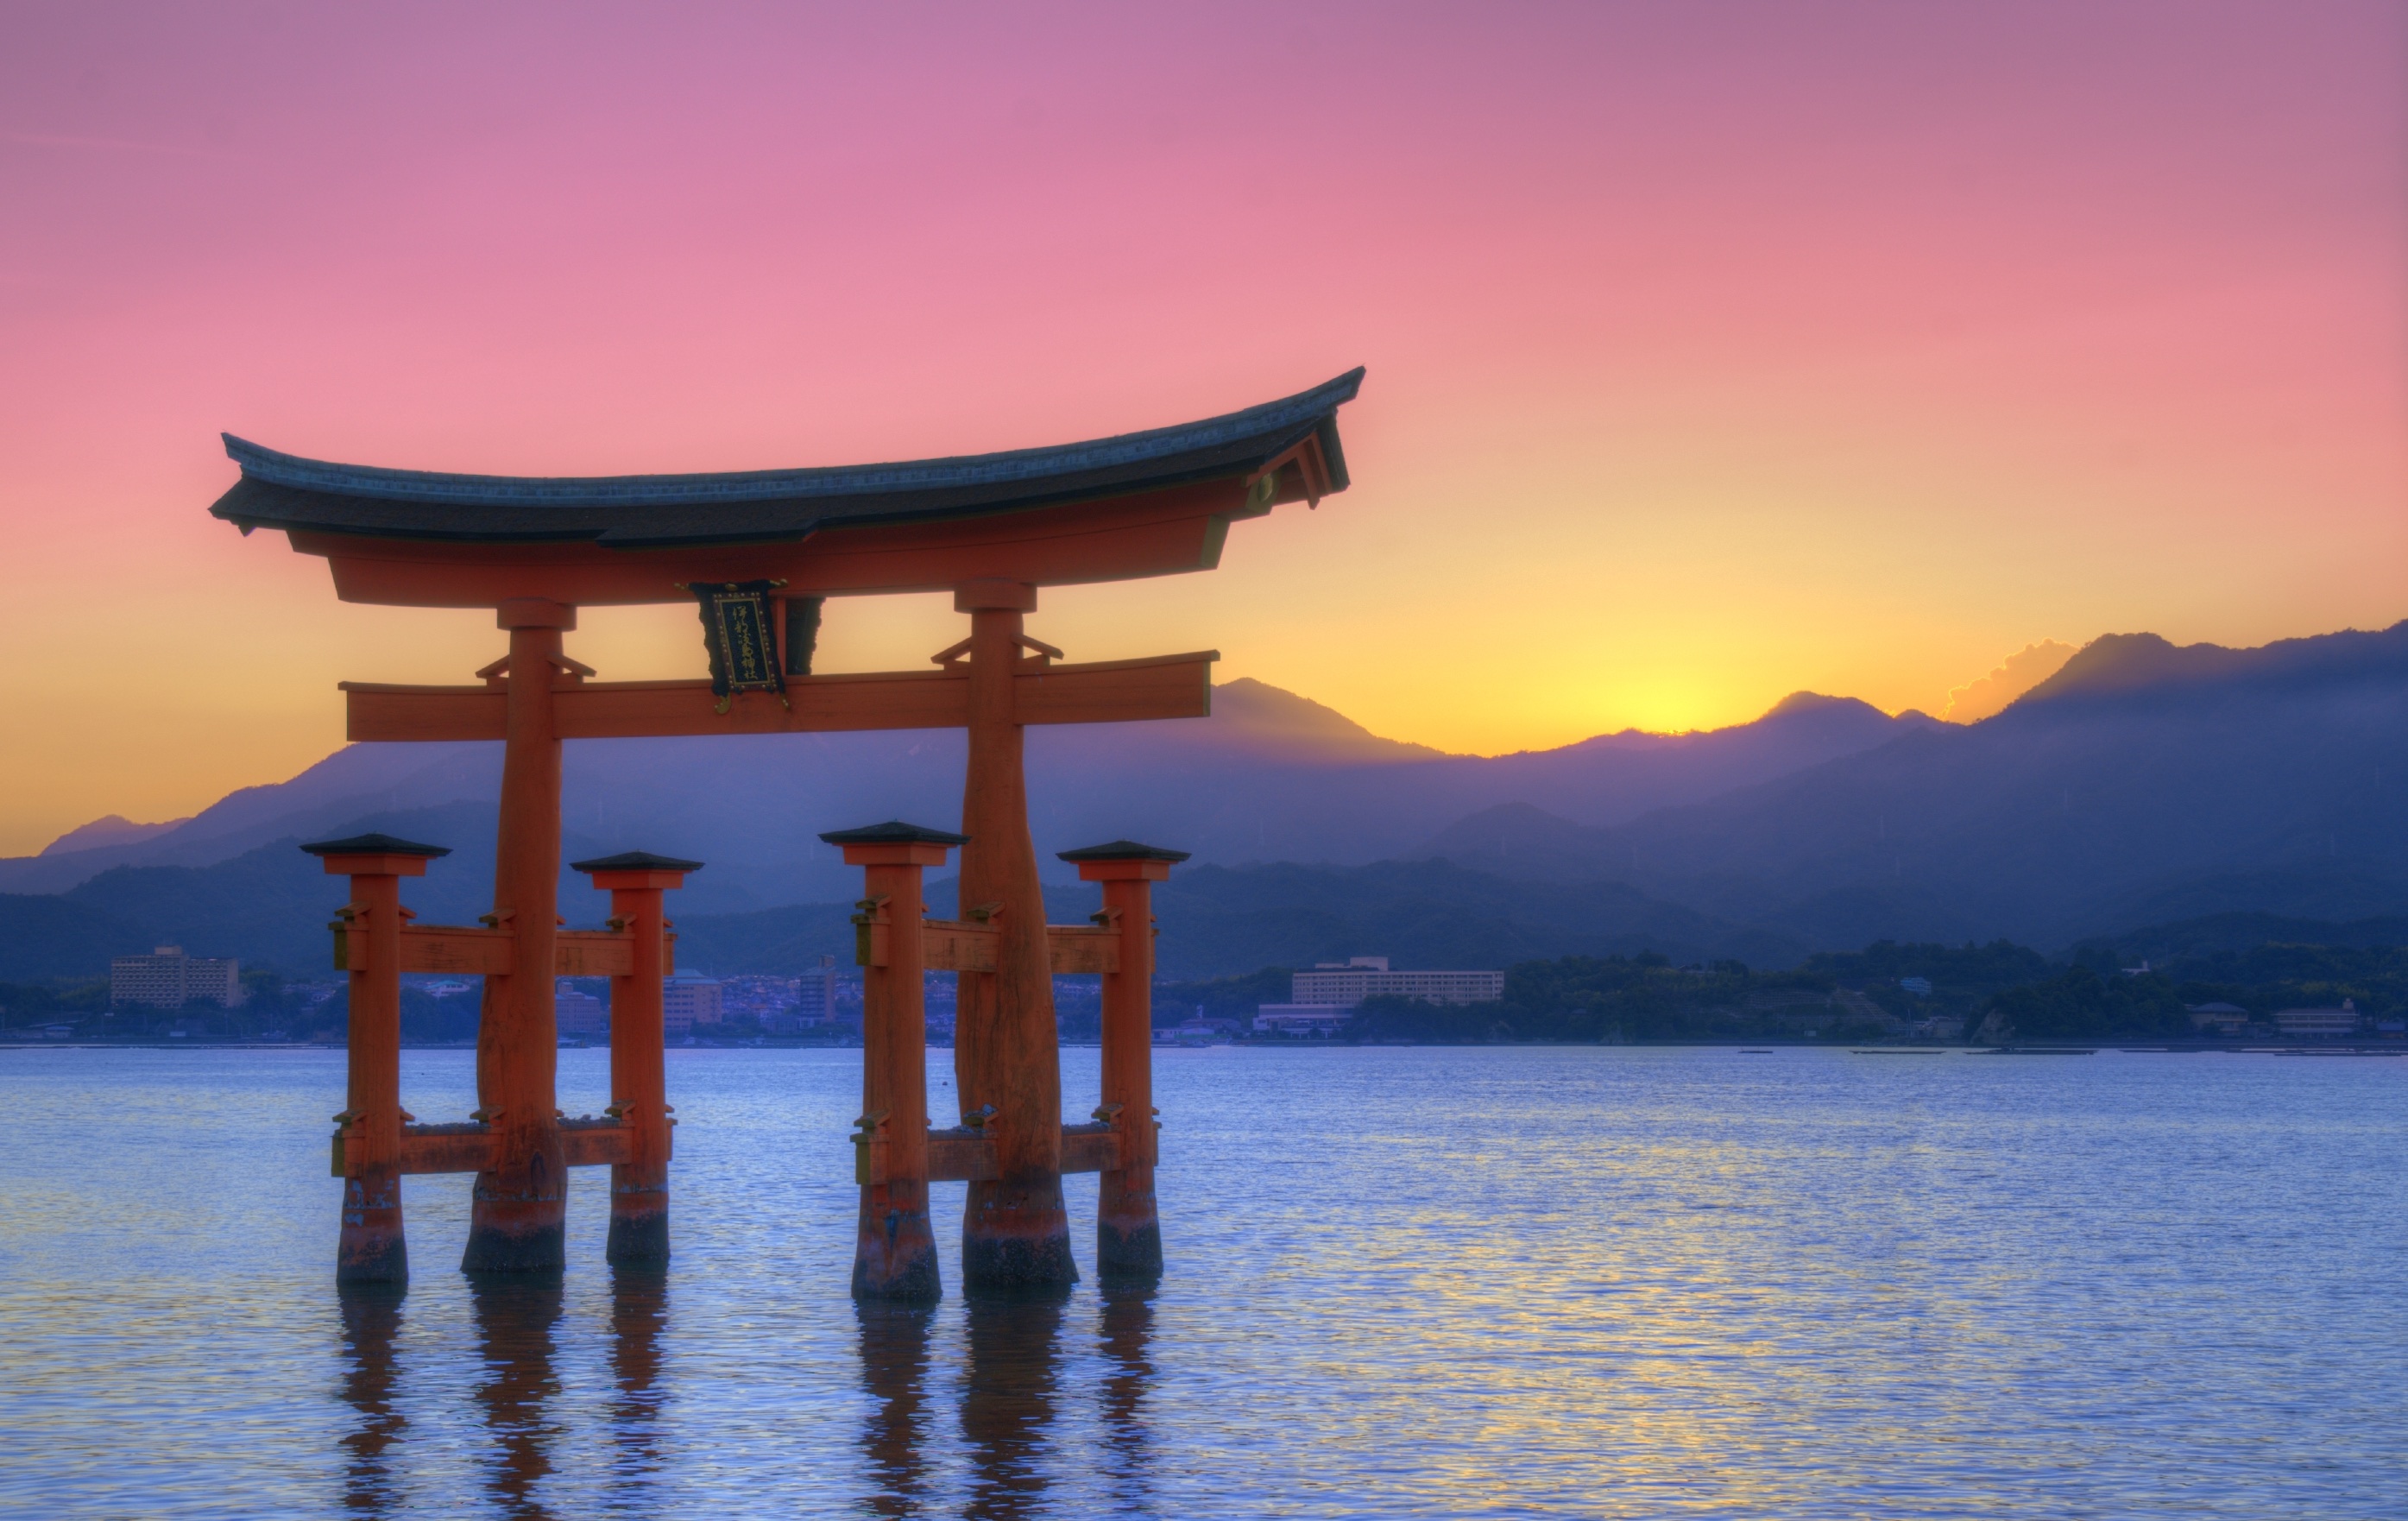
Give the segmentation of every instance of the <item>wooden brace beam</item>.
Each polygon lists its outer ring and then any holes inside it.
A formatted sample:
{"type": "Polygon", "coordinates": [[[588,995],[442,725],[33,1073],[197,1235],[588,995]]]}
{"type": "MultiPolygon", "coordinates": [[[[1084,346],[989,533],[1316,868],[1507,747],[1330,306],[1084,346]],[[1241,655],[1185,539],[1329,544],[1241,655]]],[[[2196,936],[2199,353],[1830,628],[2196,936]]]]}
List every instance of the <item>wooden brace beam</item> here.
{"type": "MultiPolygon", "coordinates": [[[[474,1172],[488,1169],[495,1136],[488,1126],[474,1124],[405,1125],[402,1128],[402,1155],[399,1171],[405,1174],[474,1172]]],[[[631,1159],[633,1129],[612,1120],[563,1120],[561,1131],[566,1165],[573,1167],[624,1164],[631,1159]]],[[[338,1130],[333,1141],[332,1171],[336,1177],[347,1176],[344,1134],[338,1130]]]]}
{"type": "MultiPolygon", "coordinates": [[[[988,924],[929,920],[923,923],[924,970],[989,972],[996,970],[997,931],[988,924]]],[[[1108,928],[1076,926],[1048,926],[1051,969],[1054,974],[1090,974],[1118,971],[1120,959],[1118,933],[1108,928]]],[[[890,966],[890,926],[863,916],[856,919],[856,961],[861,966],[890,966]]]]}
{"type": "MultiPolygon", "coordinates": [[[[776,693],[738,692],[724,715],[706,681],[603,682],[563,680],[552,691],[557,733],[562,739],[963,727],[968,721],[968,675],[964,669],[790,677],[783,705],[776,693]]],[[[1066,665],[1027,664],[1014,674],[1015,721],[1024,725],[1125,722],[1210,716],[1212,651],[1138,660],[1066,665]]],[[[508,695],[498,686],[415,686],[343,682],[352,742],[503,739],[508,695]]]]}
{"type": "MultiPolygon", "coordinates": [[[[459,926],[406,925],[401,931],[402,972],[461,975],[509,975],[515,966],[515,937],[508,930],[459,926]]],[[[555,931],[554,976],[568,977],[632,976],[634,937],[621,931],[555,931]]],[[[330,926],[334,936],[333,969],[343,971],[368,970],[368,940],[365,931],[351,922],[338,921],[330,926]]],[[[674,973],[674,935],[666,935],[664,960],[664,972],[674,973]]]]}
{"type": "MultiPolygon", "coordinates": [[[[928,1130],[928,1183],[993,1181],[1000,1176],[995,1140],[973,1128],[955,1127],[928,1130]]],[[[1122,1167],[1122,1136],[1106,1124],[1066,1125],[1062,1128],[1062,1173],[1117,1171],[1122,1167]]],[[[885,1181],[884,1144],[880,1139],[855,1134],[855,1184],[864,1186],[885,1181]]]]}

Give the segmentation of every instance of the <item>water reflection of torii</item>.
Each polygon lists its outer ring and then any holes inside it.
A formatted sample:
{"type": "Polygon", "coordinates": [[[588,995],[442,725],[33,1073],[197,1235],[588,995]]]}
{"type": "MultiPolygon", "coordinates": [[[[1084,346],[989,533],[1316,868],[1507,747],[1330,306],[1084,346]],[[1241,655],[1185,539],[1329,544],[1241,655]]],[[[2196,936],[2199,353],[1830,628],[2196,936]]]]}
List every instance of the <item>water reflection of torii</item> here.
{"type": "MultiPolygon", "coordinates": [[[[969,1297],[965,1308],[965,1366],[958,1421],[969,1452],[972,1486],[962,1514],[975,1518],[1018,1518],[1046,1514],[1050,1432],[1064,1399],[1058,1372],[1068,1300],[1052,1296],[969,1297]]],[[[922,1305],[869,1300],[857,1305],[864,1386],[873,1400],[859,1441],[873,1491],[867,1503],[873,1515],[905,1516],[922,1514],[931,1505],[929,1447],[935,1432],[927,1383],[936,1311],[922,1305]]],[[[1098,1346],[1111,1369],[1102,1385],[1101,1415],[1108,1455],[1103,1467],[1118,1505],[1136,1505],[1146,1498],[1150,1444],[1143,1406],[1149,1383],[1154,1289],[1149,1284],[1105,1284],[1097,1321],[1098,1346]]]]}
{"type": "MultiPolygon", "coordinates": [[[[484,1375],[472,1391],[493,1441],[482,1485],[501,1514],[547,1516],[537,1491],[553,1471],[553,1451],[561,1424],[548,1410],[558,1391],[554,1335],[564,1313],[563,1282],[557,1274],[473,1276],[469,1283],[476,1343],[484,1375]]],[[[345,1289],[339,1298],[345,1363],[338,1394],[360,1418],[340,1442],[345,1454],[343,1506],[351,1514],[381,1516],[404,1510],[407,1496],[387,1455],[406,1436],[408,1423],[393,1400],[405,1299],[399,1288],[373,1285],[345,1289]]],[[[609,1466],[614,1498],[628,1499],[659,1472],[660,1343],[666,1325],[667,1276],[656,1270],[617,1270],[610,1274],[609,1359],[613,1386],[608,1419],[617,1453],[609,1466]]]]}
{"type": "MultiPolygon", "coordinates": [[[[1041,1297],[968,1299],[958,1428],[969,1450],[971,1488],[963,1514],[975,1517],[1021,1517],[1046,1509],[1051,1433],[1065,1398],[1059,1371],[1070,1300],[1041,1297]]],[[[562,1424],[551,1406],[558,1392],[555,1336],[564,1313],[563,1286],[557,1275],[483,1275],[470,1281],[475,1338],[484,1375],[472,1391],[491,1438],[482,1486],[499,1513],[518,1516],[546,1516],[539,1491],[552,1473],[562,1424]]],[[[873,1515],[921,1514],[932,1505],[930,1452],[939,1416],[929,1388],[934,1307],[871,1299],[857,1306],[862,1382],[872,1401],[859,1437],[873,1515]]],[[[337,1389],[359,1419],[342,1437],[344,1511],[380,1517],[405,1509],[408,1496],[389,1456],[408,1430],[394,1399],[405,1296],[396,1289],[377,1286],[345,1290],[340,1300],[345,1367],[337,1389]]],[[[609,1327],[609,1485],[614,1500],[637,1502],[666,1465],[659,1442],[661,1344],[667,1322],[667,1276],[623,1270],[611,1274],[609,1327]]],[[[1100,1467],[1116,1506],[1141,1508],[1149,1493],[1151,1442],[1145,1405],[1152,1376],[1153,1287],[1107,1282],[1097,1308],[1096,1344],[1110,1369],[1098,1387],[1105,1448],[1100,1467]]]]}

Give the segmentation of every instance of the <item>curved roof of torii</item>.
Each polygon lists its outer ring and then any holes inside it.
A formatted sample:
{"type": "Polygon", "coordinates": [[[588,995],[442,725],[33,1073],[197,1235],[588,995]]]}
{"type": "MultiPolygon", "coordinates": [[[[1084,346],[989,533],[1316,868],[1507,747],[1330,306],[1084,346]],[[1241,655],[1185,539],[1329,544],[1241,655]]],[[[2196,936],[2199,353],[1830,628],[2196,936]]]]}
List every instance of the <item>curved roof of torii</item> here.
{"type": "Polygon", "coordinates": [[[893,464],[728,473],[575,478],[451,474],[333,464],[283,453],[226,435],[225,446],[243,476],[209,510],[245,528],[282,528],[300,536],[492,545],[574,544],[629,551],[791,542],[835,528],[894,528],[1127,498],[1210,482],[1254,480],[1279,465],[1258,494],[1259,506],[1344,490],[1349,481],[1336,425],[1336,409],[1354,397],[1365,372],[1360,367],[1296,395],[1202,421],[1068,445],[893,464]]]}

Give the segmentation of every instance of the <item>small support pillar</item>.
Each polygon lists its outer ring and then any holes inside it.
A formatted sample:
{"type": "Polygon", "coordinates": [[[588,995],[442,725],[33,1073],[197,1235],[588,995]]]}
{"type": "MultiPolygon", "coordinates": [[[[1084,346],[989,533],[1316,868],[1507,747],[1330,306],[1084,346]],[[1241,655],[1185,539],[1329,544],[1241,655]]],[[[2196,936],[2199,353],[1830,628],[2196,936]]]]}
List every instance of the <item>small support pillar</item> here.
{"type": "Polygon", "coordinates": [[[1122,1166],[1100,1175],[1097,1227],[1097,1272],[1103,1280],[1154,1279],[1164,1270],[1154,1183],[1158,1128],[1151,1084],[1151,998],[1154,931],[1150,901],[1151,883],[1167,880],[1170,866],[1189,858],[1185,854],[1123,840],[1059,854],[1078,867],[1082,879],[1100,882],[1104,907],[1097,918],[1118,934],[1118,969],[1102,974],[1102,1103],[1095,1114],[1119,1133],[1122,1166]]]}
{"type": "Polygon", "coordinates": [[[857,1300],[935,1300],[942,1293],[929,1210],[923,909],[923,868],[945,864],[949,848],[965,843],[965,837],[899,822],[821,835],[824,840],[841,846],[846,863],[866,868],[866,893],[857,917],[864,970],[864,1099],[857,1143],[865,1153],[852,1293],[857,1300]]]}
{"type": "Polygon", "coordinates": [[[346,1110],[337,1118],[337,1156],[344,1189],[337,1268],[338,1284],[406,1283],[408,1263],[400,1184],[402,1112],[399,1089],[401,934],[404,917],[397,882],[402,876],[423,876],[429,860],[450,854],[449,849],[372,834],[301,846],[321,860],[327,874],[350,876],[350,898],[336,927],[349,978],[346,1110]]]}
{"type": "Polygon", "coordinates": [[[1061,1109],[1058,1044],[1045,909],[1027,818],[1022,726],[1016,710],[1016,676],[1022,667],[1041,667],[1053,653],[1025,636],[1022,617],[1036,606],[1036,588],[1012,581],[971,581],[956,590],[956,610],[969,613],[968,747],[963,827],[969,838],[958,878],[962,919],[982,918],[997,931],[995,971],[961,973],[956,1025],[956,1088],[965,1117],[991,1107],[984,1129],[996,1144],[997,1176],[969,1183],[963,1227],[963,1272],[968,1289],[1010,1292],[1061,1289],[1078,1281],[1061,1184],[1061,1109]]]}
{"type": "Polygon", "coordinates": [[[669,1260],[668,1173],[671,1120],[665,1084],[663,985],[666,963],[665,891],[681,887],[686,873],[702,868],[698,862],[637,852],[572,863],[572,869],[590,874],[595,888],[611,892],[611,928],[632,938],[628,974],[612,978],[610,1013],[610,1114],[629,1134],[628,1161],[612,1164],[607,1259],[613,1266],[659,1266],[669,1260]]]}
{"type": "Polygon", "coordinates": [[[504,757],[496,854],[494,919],[515,938],[515,959],[509,975],[488,979],[479,1038],[479,1116],[496,1137],[490,1169],[476,1175],[463,1270],[472,1272],[553,1271],[564,1268],[567,1170],[556,1108],[557,1043],[554,987],[562,753],[554,713],[553,686],[575,678],[562,653],[562,632],[575,627],[575,610],[541,597],[502,602],[496,622],[509,631],[504,757]]]}

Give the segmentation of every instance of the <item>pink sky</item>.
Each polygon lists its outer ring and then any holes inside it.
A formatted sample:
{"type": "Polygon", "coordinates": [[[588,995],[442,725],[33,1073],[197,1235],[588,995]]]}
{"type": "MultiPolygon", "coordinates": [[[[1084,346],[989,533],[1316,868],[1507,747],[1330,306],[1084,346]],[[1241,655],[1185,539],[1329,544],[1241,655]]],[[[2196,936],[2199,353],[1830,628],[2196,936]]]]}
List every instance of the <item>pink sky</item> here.
{"type": "MultiPolygon", "coordinates": [[[[1930,710],[2030,642],[2134,629],[2240,644],[2407,616],[2408,7],[2084,3],[1645,6],[982,8],[12,7],[0,35],[0,415],[9,419],[0,566],[0,850],[22,851],[98,812],[166,817],[298,768],[340,742],[336,679],[456,680],[497,649],[489,618],[335,605],[322,566],[204,515],[229,481],[220,428],[298,453],[415,467],[578,473],[839,463],[1058,441],[1228,409],[1369,365],[1345,426],[1355,490],[1240,529],[1215,575],[1052,594],[1031,628],[1082,659],[1218,646],[1225,667],[1325,700],[1387,735],[1483,752],[1564,742],[1604,728],[1733,723],[1802,686],[1930,710]]],[[[828,646],[838,667],[914,666],[958,633],[938,599],[837,607],[828,646]]],[[[589,616],[572,649],[611,677],[695,673],[691,615],[658,610],[589,616]]]]}

